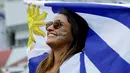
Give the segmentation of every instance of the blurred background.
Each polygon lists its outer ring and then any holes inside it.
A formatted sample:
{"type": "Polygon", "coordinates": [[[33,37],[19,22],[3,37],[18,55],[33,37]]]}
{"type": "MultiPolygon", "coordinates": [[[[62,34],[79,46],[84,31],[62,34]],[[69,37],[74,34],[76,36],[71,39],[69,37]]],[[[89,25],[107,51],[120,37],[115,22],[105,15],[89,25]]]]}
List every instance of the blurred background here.
{"type": "MultiPolygon", "coordinates": [[[[0,73],[28,73],[27,58],[27,52],[26,52],[28,37],[29,37],[29,33],[27,25],[26,12],[26,8],[23,2],[23,0],[0,0],[0,73]]],[[[130,0],[52,0],[55,1],[64,1],[81,2],[90,2],[107,3],[120,3],[118,2],[129,3],[130,1],[130,0]]],[[[49,0],[44,0],[45,1],[51,1],[49,0]]],[[[39,0],[39,1],[43,1],[43,0],[39,0]]]]}

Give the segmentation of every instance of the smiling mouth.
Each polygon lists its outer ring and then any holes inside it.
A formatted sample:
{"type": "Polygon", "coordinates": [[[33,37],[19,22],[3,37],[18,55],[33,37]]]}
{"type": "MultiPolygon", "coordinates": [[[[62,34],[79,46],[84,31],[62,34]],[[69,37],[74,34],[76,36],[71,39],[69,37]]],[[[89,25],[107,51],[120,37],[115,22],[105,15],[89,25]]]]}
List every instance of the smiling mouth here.
{"type": "Polygon", "coordinates": [[[52,33],[48,33],[47,36],[49,37],[58,36],[56,34],[52,33]]]}
{"type": "Polygon", "coordinates": [[[48,37],[57,36],[54,34],[48,34],[48,37]]]}

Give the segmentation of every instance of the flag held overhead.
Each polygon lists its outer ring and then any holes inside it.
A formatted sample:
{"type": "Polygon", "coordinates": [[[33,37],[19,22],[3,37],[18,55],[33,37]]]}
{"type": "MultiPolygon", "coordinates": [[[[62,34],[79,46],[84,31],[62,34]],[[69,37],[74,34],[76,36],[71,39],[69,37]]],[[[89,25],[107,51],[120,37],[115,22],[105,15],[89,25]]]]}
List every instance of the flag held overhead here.
{"type": "MultiPolygon", "coordinates": [[[[130,34],[130,5],[128,4],[108,4],[88,3],[81,3],[75,2],[77,3],[69,2],[44,2],[40,1],[34,2],[32,0],[32,4],[39,5],[45,12],[44,8],[45,7],[50,7],[50,8],[54,15],[59,12],[60,9],[65,8],[66,8],[75,12],[76,12],[84,18],[88,23],[90,29],[89,30],[89,31],[84,49],[85,49],[84,53],[79,53],[75,55],[67,61],[61,65],[59,72],[60,73],[82,73],[80,72],[89,73],[130,73],[130,38],[129,40],[130,34]]],[[[43,51],[39,50],[35,47],[32,51],[28,52],[32,55],[36,55],[32,57],[29,57],[29,63],[30,73],[35,73],[38,65],[42,59],[46,58],[47,55],[48,57],[49,52],[43,46],[43,51]]],[[[33,33],[37,35],[44,36],[42,35],[46,36],[38,29],[32,29],[34,30],[30,30],[31,42],[35,42],[34,38],[32,36],[32,32],[36,30],[37,31],[39,31],[38,34],[35,32],[33,33]]],[[[45,20],[46,14],[46,13],[42,13],[38,19],[45,20]]],[[[41,22],[36,22],[34,23],[38,25],[37,28],[41,25],[41,22]]],[[[48,11],[47,14],[48,13],[48,17],[52,17],[53,16],[49,16],[50,15],[48,11]]],[[[34,10],[33,8],[30,12],[31,14],[31,11],[35,11],[34,10]]],[[[36,11],[36,15],[39,11],[36,11]]],[[[30,24],[29,22],[29,27],[31,28],[30,24]]],[[[31,18],[29,19],[28,17],[28,20],[31,20],[31,18]]],[[[40,8],[36,9],[36,10],[40,10],[38,9],[40,8]]],[[[33,14],[32,12],[31,16],[33,14]]]]}

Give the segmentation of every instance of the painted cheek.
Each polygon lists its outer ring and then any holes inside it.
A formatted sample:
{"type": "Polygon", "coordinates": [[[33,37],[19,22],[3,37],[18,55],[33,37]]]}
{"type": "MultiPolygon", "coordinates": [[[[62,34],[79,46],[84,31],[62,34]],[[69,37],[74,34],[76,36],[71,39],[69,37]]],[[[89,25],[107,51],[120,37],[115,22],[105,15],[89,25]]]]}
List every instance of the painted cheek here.
{"type": "Polygon", "coordinates": [[[58,39],[59,38],[65,38],[67,36],[67,32],[66,29],[59,29],[58,39]]]}

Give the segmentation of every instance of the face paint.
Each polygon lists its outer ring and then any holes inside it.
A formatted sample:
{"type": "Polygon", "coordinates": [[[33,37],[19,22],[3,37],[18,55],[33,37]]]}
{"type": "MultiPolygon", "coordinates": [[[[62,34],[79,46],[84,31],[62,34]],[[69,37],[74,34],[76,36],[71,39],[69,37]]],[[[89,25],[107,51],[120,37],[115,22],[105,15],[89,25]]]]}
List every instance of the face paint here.
{"type": "Polygon", "coordinates": [[[64,39],[67,35],[67,31],[64,29],[59,29],[60,33],[57,35],[57,39],[60,38],[64,39]]]}

